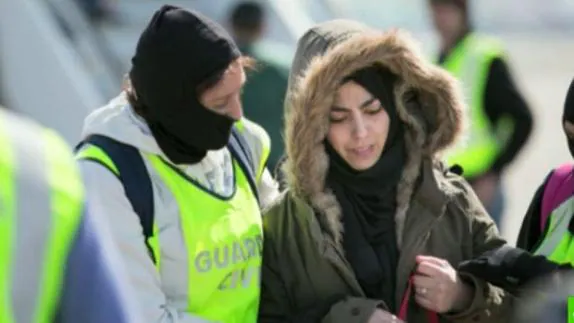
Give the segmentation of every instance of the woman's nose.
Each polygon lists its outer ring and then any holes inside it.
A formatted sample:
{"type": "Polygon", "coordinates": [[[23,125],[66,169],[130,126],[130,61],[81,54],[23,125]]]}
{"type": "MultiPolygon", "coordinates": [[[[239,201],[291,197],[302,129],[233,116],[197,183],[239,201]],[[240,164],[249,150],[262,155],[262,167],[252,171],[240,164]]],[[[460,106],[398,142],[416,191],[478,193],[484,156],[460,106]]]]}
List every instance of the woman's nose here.
{"type": "Polygon", "coordinates": [[[353,135],[355,139],[362,139],[366,137],[368,132],[367,126],[364,119],[359,117],[360,118],[356,118],[354,124],[353,135]]]}

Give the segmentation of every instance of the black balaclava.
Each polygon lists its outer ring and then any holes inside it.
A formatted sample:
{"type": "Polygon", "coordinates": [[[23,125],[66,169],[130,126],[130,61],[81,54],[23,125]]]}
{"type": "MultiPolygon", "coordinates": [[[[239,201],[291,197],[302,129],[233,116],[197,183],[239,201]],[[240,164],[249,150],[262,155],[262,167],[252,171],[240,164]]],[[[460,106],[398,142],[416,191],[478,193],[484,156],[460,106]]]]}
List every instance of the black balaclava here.
{"type": "Polygon", "coordinates": [[[389,116],[390,122],[388,136],[381,157],[370,169],[359,171],[352,169],[336,152],[326,140],[326,149],[330,159],[330,165],[326,183],[333,191],[342,209],[342,218],[344,230],[343,245],[348,260],[355,272],[359,281],[367,296],[384,300],[390,308],[394,308],[395,277],[398,255],[394,217],[396,210],[397,187],[406,159],[403,125],[398,116],[393,90],[396,77],[387,70],[377,67],[370,67],[359,70],[343,81],[351,80],[361,85],[379,100],[389,116]]]}
{"type": "MultiPolygon", "coordinates": [[[[563,117],[562,121],[569,121],[574,124],[574,79],[573,79],[568,90],[564,106],[563,117]]],[[[572,157],[574,157],[574,139],[567,138],[568,146],[572,157]]]]}
{"type": "Polygon", "coordinates": [[[133,58],[130,79],[137,95],[140,110],[159,146],[167,157],[176,164],[191,164],[199,162],[206,154],[208,150],[215,150],[224,147],[228,142],[234,120],[226,116],[218,114],[204,107],[199,101],[198,85],[217,74],[222,72],[235,60],[240,56],[240,52],[230,36],[216,23],[198,13],[173,6],[165,5],[155,13],[140,38],[133,58]]]}

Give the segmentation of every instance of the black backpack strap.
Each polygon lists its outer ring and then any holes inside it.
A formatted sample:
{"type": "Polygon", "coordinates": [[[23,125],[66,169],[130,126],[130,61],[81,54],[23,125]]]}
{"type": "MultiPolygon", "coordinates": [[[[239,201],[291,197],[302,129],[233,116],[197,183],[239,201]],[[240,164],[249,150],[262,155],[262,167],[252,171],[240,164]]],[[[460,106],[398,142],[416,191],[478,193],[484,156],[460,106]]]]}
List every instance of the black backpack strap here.
{"type": "Polygon", "coordinates": [[[252,157],[251,150],[248,144],[243,136],[236,127],[233,126],[228,147],[231,153],[237,160],[247,176],[250,185],[253,193],[258,201],[259,203],[259,199],[257,187],[255,164],[252,157]]]}
{"type": "Polygon", "coordinates": [[[120,180],[124,188],[127,197],[131,204],[133,209],[138,216],[142,227],[146,245],[152,259],[156,264],[156,260],[152,249],[149,243],[149,239],[153,237],[154,215],[154,205],[153,190],[150,176],[140,153],[135,147],[119,142],[109,137],[101,135],[90,135],[77,146],[75,150],[78,150],[84,145],[88,144],[96,146],[103,150],[114,163],[118,171],[120,180]]]}

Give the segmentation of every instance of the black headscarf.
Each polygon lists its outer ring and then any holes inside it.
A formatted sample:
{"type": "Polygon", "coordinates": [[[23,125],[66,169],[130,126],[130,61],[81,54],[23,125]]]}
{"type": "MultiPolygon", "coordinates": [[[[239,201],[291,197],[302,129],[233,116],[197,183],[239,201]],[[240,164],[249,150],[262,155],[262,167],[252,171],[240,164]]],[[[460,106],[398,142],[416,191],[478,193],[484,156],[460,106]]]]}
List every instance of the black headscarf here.
{"type": "Polygon", "coordinates": [[[173,162],[179,164],[190,164],[198,162],[204,157],[207,151],[222,148],[227,144],[234,120],[209,110],[199,102],[197,88],[201,83],[226,69],[241,54],[229,35],[218,24],[196,12],[182,9],[174,6],[165,5],[154,14],[150,22],[140,37],[132,63],[130,78],[138,98],[139,109],[147,122],[158,144],[166,156],[173,162]]]}
{"type": "MultiPolygon", "coordinates": [[[[565,121],[569,121],[574,124],[574,79],[573,79],[568,90],[564,106],[563,117],[563,122],[565,121]]],[[[574,157],[574,139],[567,138],[569,150],[571,153],[572,157],[574,157]]]]}
{"type": "Polygon", "coordinates": [[[327,141],[326,147],[330,160],[330,166],[327,178],[327,184],[333,191],[342,209],[344,230],[343,246],[348,260],[353,268],[362,287],[368,296],[384,300],[390,308],[394,308],[395,273],[398,259],[394,216],[396,209],[397,186],[401,176],[406,157],[402,122],[399,120],[393,95],[395,76],[388,71],[375,67],[370,67],[355,72],[345,80],[352,80],[361,85],[379,100],[389,116],[390,122],[389,131],[382,155],[375,165],[365,171],[357,171],[351,168],[334,150],[327,141]]]}

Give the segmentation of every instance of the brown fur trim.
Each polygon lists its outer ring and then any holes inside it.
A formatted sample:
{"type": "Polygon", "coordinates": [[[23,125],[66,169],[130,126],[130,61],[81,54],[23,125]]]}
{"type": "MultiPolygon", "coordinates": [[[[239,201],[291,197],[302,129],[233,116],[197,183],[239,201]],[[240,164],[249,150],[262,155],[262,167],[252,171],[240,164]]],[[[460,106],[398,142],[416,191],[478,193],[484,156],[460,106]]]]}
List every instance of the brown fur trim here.
{"type": "Polygon", "coordinates": [[[341,210],[333,194],[325,188],[325,178],[329,162],[323,143],[329,128],[329,112],[341,80],[352,72],[364,67],[378,64],[387,68],[400,77],[394,91],[399,116],[408,129],[405,133],[408,155],[402,178],[398,188],[396,221],[399,243],[402,241],[402,233],[406,214],[415,182],[419,174],[422,158],[427,157],[433,159],[442,151],[455,143],[463,126],[463,106],[458,83],[450,74],[429,62],[420,55],[410,36],[404,32],[394,31],[389,33],[367,32],[355,35],[332,49],[324,55],[313,59],[303,76],[297,81],[287,101],[287,108],[285,133],[287,161],[283,168],[290,188],[295,194],[308,201],[323,214],[335,241],[340,243],[342,226],[340,220],[341,210]]]}

